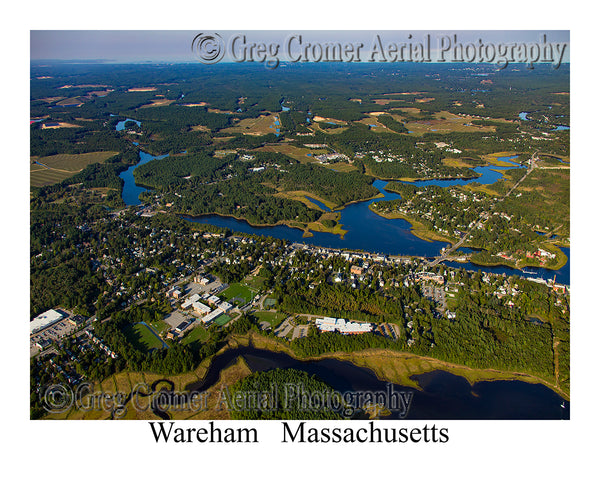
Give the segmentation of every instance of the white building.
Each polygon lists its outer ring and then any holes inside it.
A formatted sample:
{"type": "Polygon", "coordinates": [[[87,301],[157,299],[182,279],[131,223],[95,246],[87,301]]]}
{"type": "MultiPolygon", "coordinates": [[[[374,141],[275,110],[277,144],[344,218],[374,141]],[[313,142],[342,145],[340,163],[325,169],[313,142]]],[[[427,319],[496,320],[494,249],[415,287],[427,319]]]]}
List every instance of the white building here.
{"type": "Polygon", "coordinates": [[[30,334],[33,334],[63,319],[65,315],[55,310],[51,309],[41,314],[33,319],[30,323],[30,334]]]}
{"type": "Polygon", "coordinates": [[[211,312],[211,308],[201,303],[202,302],[195,301],[192,305],[193,308],[196,313],[203,315],[209,314],[211,312]]]}
{"type": "Polygon", "coordinates": [[[181,306],[182,309],[187,309],[200,299],[200,295],[198,294],[194,294],[188,298],[181,306]]]}
{"type": "Polygon", "coordinates": [[[216,309],[205,316],[201,319],[203,323],[207,325],[211,323],[223,313],[221,310],[217,309],[216,309]]]}
{"type": "Polygon", "coordinates": [[[343,334],[358,334],[370,332],[372,331],[372,325],[369,323],[360,323],[348,321],[348,322],[344,319],[339,319],[331,317],[325,317],[321,318],[316,318],[315,324],[321,333],[326,331],[333,332],[337,331],[343,334]]]}
{"type": "Polygon", "coordinates": [[[224,301],[219,304],[217,308],[223,312],[224,313],[226,313],[233,308],[233,305],[229,303],[224,301]]]}

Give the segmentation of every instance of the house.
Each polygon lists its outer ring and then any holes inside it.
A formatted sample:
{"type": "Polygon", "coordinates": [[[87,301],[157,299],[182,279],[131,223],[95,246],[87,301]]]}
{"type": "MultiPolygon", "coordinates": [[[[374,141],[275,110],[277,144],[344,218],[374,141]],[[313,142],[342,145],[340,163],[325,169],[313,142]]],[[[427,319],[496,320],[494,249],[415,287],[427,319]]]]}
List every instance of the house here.
{"type": "Polygon", "coordinates": [[[364,273],[364,269],[361,267],[352,265],[351,270],[350,269],[351,274],[356,275],[361,275],[364,273]]]}

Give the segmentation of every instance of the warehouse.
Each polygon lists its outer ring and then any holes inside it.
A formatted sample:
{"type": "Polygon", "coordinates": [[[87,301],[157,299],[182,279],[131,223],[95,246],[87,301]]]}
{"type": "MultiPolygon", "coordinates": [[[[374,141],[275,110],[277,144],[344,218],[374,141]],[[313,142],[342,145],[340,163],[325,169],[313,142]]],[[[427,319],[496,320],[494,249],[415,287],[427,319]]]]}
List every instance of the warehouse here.
{"type": "Polygon", "coordinates": [[[33,334],[63,319],[65,315],[55,310],[51,309],[41,314],[33,319],[30,323],[30,334],[33,334]]]}

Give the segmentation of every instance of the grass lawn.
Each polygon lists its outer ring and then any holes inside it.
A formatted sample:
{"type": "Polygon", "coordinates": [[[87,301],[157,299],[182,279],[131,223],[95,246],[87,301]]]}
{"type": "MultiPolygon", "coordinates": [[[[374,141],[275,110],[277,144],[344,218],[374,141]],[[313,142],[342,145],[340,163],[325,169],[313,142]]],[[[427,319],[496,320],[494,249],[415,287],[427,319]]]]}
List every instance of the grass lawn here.
{"type": "Polygon", "coordinates": [[[254,295],[250,288],[240,283],[232,283],[223,293],[227,301],[234,299],[234,303],[241,304],[245,304],[251,301],[254,295]]]}
{"type": "Polygon", "coordinates": [[[146,325],[138,323],[138,324],[127,326],[124,331],[125,334],[134,346],[141,351],[148,351],[153,348],[163,348],[163,344],[150,330],[146,325]]]}
{"type": "Polygon", "coordinates": [[[258,291],[262,289],[264,285],[265,278],[259,275],[253,276],[255,275],[248,275],[244,280],[244,284],[254,291],[258,291]]]}
{"type": "Polygon", "coordinates": [[[253,315],[257,318],[259,323],[265,321],[269,322],[272,328],[274,329],[286,318],[286,314],[278,312],[255,312],[253,315]]]}
{"type": "Polygon", "coordinates": [[[209,339],[210,335],[204,326],[199,325],[186,335],[182,342],[185,345],[198,341],[200,343],[204,343],[209,339]]]}

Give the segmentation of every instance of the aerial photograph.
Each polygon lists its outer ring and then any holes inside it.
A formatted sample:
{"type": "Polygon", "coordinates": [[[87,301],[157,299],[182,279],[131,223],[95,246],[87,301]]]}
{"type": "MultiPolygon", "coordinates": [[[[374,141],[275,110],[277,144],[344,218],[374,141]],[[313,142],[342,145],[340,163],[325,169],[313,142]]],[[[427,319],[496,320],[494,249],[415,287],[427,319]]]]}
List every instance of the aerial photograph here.
{"type": "Polygon", "coordinates": [[[570,246],[570,31],[259,31],[93,31],[31,30],[29,101],[30,420],[53,420],[570,420],[570,246]]]}

